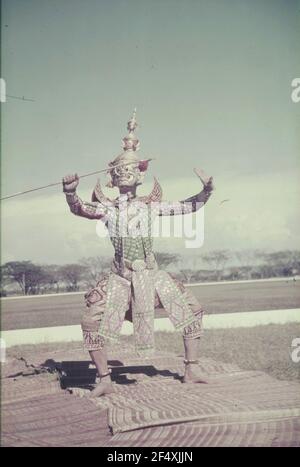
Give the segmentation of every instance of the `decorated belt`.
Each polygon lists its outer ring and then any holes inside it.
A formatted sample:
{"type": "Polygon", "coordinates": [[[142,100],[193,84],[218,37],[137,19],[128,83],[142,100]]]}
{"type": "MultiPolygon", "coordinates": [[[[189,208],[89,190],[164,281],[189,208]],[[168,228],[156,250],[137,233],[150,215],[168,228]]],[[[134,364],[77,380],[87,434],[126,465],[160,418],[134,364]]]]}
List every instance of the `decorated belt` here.
{"type": "Polygon", "coordinates": [[[136,271],[134,272],[142,271],[146,269],[156,269],[157,267],[157,263],[154,254],[151,254],[147,256],[146,255],[145,259],[137,259],[133,261],[132,261],[125,259],[124,260],[119,262],[115,258],[114,263],[114,265],[121,274],[122,274],[124,268],[130,271],[136,271]]]}

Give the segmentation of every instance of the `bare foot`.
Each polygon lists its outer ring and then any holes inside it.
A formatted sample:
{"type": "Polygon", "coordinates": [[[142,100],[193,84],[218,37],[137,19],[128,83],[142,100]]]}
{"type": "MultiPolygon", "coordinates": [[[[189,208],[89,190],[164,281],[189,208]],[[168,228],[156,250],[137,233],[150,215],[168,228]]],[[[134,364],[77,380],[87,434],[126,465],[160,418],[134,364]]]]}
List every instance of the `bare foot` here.
{"type": "Polygon", "coordinates": [[[95,398],[110,394],[115,392],[115,390],[110,380],[106,382],[102,381],[92,390],[88,397],[93,398],[95,398]]]}
{"type": "Polygon", "coordinates": [[[191,384],[196,383],[208,384],[210,382],[200,374],[194,373],[191,369],[187,368],[186,367],[185,373],[183,379],[183,383],[187,383],[191,384]]]}

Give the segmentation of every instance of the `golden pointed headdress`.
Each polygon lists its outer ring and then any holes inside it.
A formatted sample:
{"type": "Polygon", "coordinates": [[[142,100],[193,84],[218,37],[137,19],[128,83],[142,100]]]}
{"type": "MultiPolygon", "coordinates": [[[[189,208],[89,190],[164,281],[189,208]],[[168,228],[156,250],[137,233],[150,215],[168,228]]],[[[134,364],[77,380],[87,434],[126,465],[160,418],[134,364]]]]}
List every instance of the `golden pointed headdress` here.
{"type": "MultiPolygon", "coordinates": [[[[136,119],[136,110],[135,108],[133,114],[127,125],[128,134],[122,140],[123,144],[121,148],[125,151],[108,164],[112,171],[114,166],[123,162],[125,163],[137,163],[142,179],[144,174],[148,167],[148,161],[142,160],[137,156],[137,152],[140,148],[140,144],[139,140],[135,134],[135,131],[138,125],[136,119]]],[[[137,198],[141,201],[146,203],[153,202],[159,202],[162,198],[162,189],[156,178],[154,178],[154,186],[151,192],[148,196],[144,196],[137,198]]],[[[103,192],[101,186],[99,179],[92,195],[92,201],[98,201],[107,206],[115,205],[115,200],[109,199],[103,192]]],[[[106,186],[112,187],[112,181],[110,180],[106,186]]],[[[110,169],[108,173],[110,176],[110,169]]]]}

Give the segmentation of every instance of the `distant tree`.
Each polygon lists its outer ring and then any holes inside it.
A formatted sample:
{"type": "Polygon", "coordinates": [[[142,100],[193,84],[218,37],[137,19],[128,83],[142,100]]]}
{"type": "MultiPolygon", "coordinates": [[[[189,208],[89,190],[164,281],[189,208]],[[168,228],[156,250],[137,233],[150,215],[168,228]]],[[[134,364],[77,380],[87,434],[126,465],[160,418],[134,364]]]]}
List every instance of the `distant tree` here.
{"type": "Polygon", "coordinates": [[[83,277],[85,272],[86,272],[86,267],[82,265],[78,264],[66,264],[68,265],[61,266],[59,269],[59,275],[62,280],[66,282],[68,291],[77,291],[79,288],[78,284],[83,277]]]}
{"type": "Polygon", "coordinates": [[[60,270],[61,266],[55,265],[46,265],[42,266],[44,273],[44,277],[43,284],[47,290],[48,287],[51,290],[55,290],[56,293],[58,293],[60,289],[60,281],[61,279],[60,274],[60,270]]]}
{"type": "Polygon", "coordinates": [[[98,281],[101,276],[110,270],[111,258],[102,257],[99,256],[95,257],[81,258],[80,263],[85,269],[83,276],[83,278],[87,286],[92,286],[98,281]]]}
{"type": "Polygon", "coordinates": [[[194,270],[188,269],[181,269],[180,271],[183,277],[184,282],[188,282],[187,283],[191,282],[192,279],[194,274],[194,270]]]}
{"type": "Polygon", "coordinates": [[[13,262],[8,262],[2,266],[1,270],[3,277],[12,281],[16,282],[19,286],[21,290],[24,295],[35,294],[39,292],[40,286],[48,280],[47,273],[44,271],[42,266],[36,265],[30,261],[11,261],[13,262]]]}
{"type": "Polygon", "coordinates": [[[254,270],[253,265],[257,260],[257,259],[255,255],[255,251],[250,249],[243,249],[245,250],[235,251],[232,253],[233,259],[235,259],[238,265],[238,267],[231,272],[233,272],[233,276],[237,278],[247,279],[251,279],[253,270],[254,270]]]}
{"type": "Polygon", "coordinates": [[[197,278],[201,273],[200,271],[196,271],[193,269],[180,269],[180,271],[183,277],[183,281],[188,283],[197,280],[197,278]]]}
{"type": "Polygon", "coordinates": [[[6,286],[11,282],[10,278],[7,275],[4,268],[4,265],[2,265],[1,268],[1,273],[0,290],[0,295],[1,297],[5,297],[7,294],[5,287],[6,286]]]}
{"type": "Polygon", "coordinates": [[[180,258],[180,255],[178,254],[163,252],[157,252],[155,255],[158,265],[165,268],[172,264],[177,264],[180,258]]]}
{"type": "Polygon", "coordinates": [[[226,264],[230,258],[230,254],[228,250],[215,250],[203,256],[202,257],[203,261],[207,263],[212,266],[216,275],[217,280],[220,280],[226,264]]]}
{"type": "Polygon", "coordinates": [[[300,251],[296,250],[281,250],[283,251],[271,252],[262,252],[261,257],[263,261],[264,270],[265,274],[267,273],[269,277],[274,276],[289,276],[299,274],[300,268],[300,251]]]}

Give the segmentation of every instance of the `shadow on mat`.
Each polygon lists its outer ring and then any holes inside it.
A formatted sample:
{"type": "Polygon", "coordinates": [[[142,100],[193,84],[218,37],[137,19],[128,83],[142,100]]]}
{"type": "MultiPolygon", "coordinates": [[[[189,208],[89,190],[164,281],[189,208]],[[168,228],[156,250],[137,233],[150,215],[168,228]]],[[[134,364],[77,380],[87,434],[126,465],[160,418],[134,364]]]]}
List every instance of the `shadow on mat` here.
{"type": "MultiPolygon", "coordinates": [[[[63,390],[72,387],[78,387],[92,389],[96,383],[96,379],[97,373],[94,364],[90,361],[67,361],[57,362],[53,360],[48,360],[41,366],[53,369],[54,366],[58,372],[60,383],[63,390]]],[[[143,374],[149,377],[159,376],[181,380],[181,378],[178,373],[175,373],[168,370],[159,370],[152,365],[130,366],[125,366],[121,361],[115,360],[108,360],[108,366],[112,369],[111,377],[113,382],[126,385],[137,384],[137,380],[132,375],[143,374]]]]}

